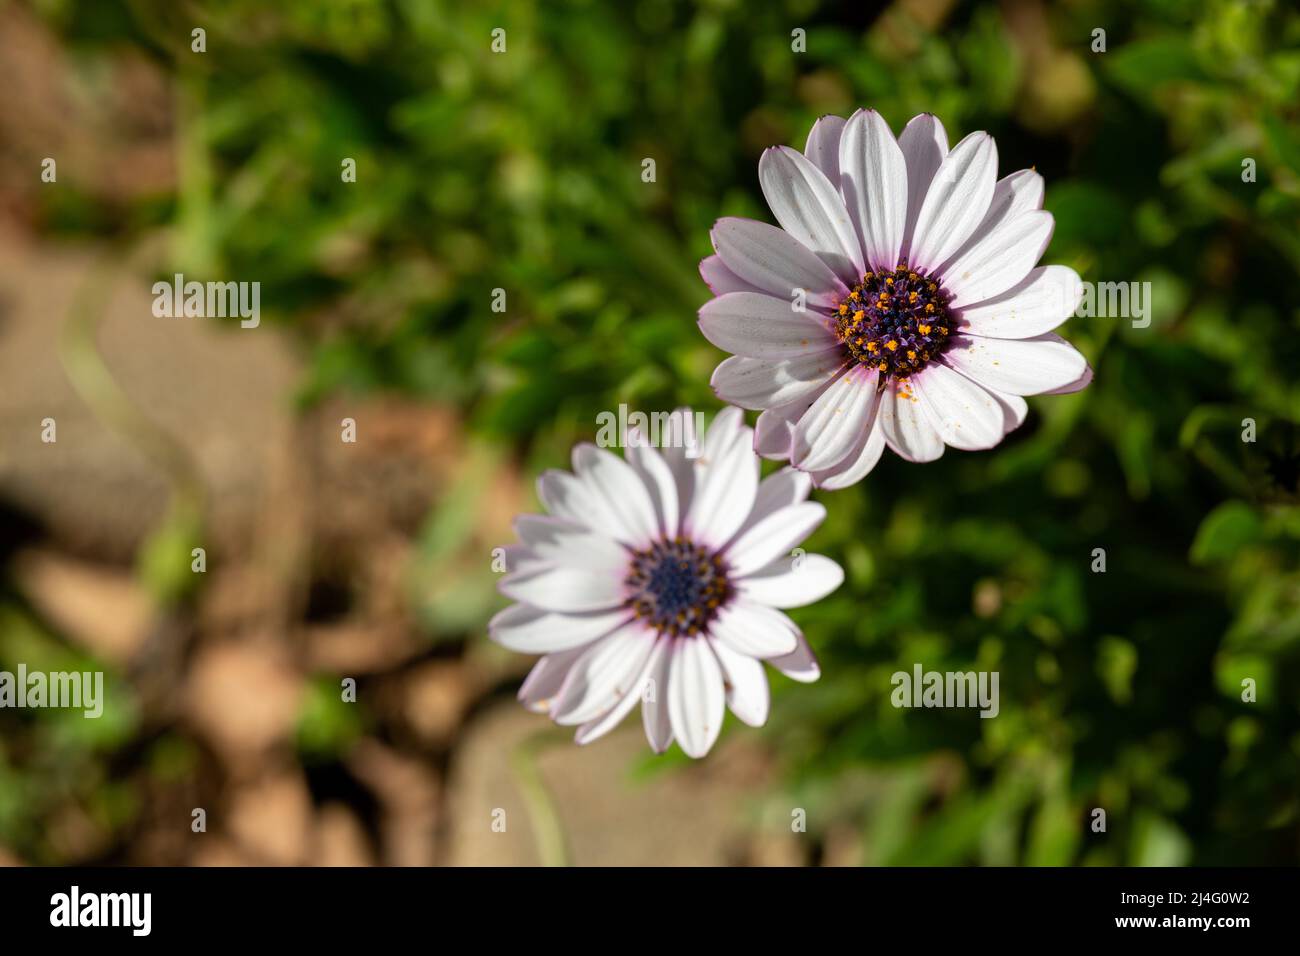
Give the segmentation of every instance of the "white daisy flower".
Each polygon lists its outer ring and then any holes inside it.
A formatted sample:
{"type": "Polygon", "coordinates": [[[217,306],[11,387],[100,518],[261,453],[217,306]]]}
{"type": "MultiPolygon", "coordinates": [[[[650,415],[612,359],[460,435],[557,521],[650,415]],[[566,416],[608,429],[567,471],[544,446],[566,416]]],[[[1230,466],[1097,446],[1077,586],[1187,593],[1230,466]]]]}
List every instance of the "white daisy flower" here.
{"type": "Polygon", "coordinates": [[[1079,390],[1092,379],[1086,361],[1070,344],[1051,332],[1076,310],[1083,288],[1075,271],[1059,265],[1035,267],[1053,232],[1053,216],[1042,209],[1043,179],[1030,169],[998,179],[995,141],[984,132],[972,133],[950,150],[940,120],[926,113],[911,119],[897,140],[876,111],[858,111],[849,120],[825,116],[813,126],[804,153],[782,146],[766,150],[759,163],[759,184],[781,228],[750,220],[724,217],[711,232],[716,254],[701,262],[701,274],[717,296],[701,309],[699,325],[709,341],[734,355],[718,365],[711,382],[720,399],[761,412],[755,450],[809,473],[817,487],[843,488],[859,480],[873,468],[886,446],[910,462],[937,460],[946,445],[969,450],[990,448],[1023,422],[1028,408],[1022,396],[1079,390]]]}
{"type": "MultiPolygon", "coordinates": [[[[588,742],[611,730],[641,701],[646,735],[657,753],[666,750],[674,738],[691,757],[705,756],[717,738],[726,704],[743,723],[761,727],[768,715],[769,691],[762,660],[800,682],[817,680],[819,665],[799,629],[780,609],[809,605],[832,591],[844,580],[841,568],[825,556],[792,552],[825,518],[824,506],[808,501],[809,477],[788,467],[760,482],[752,432],[738,408],[726,408],[713,421],[692,460],[684,447],[651,448],[630,435],[625,459],[588,443],[573,449],[573,474],[552,469],[538,479],[539,496],[550,515],[521,515],[514,524],[521,543],[509,548],[501,591],[518,602],[494,616],[488,627],[493,640],[517,652],[543,654],[519,690],[520,701],[562,725],[577,725],[577,742],[588,742]]],[[[677,429],[689,427],[686,413],[674,412],[677,429]]]]}

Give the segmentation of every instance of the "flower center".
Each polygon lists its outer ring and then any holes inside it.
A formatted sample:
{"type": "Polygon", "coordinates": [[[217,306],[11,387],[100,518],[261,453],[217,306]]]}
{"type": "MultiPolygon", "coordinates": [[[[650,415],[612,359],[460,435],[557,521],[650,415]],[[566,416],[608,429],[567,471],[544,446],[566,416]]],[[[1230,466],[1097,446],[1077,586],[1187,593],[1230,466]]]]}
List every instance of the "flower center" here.
{"type": "Polygon", "coordinates": [[[700,634],[714,618],[732,592],[721,556],[681,538],[670,541],[659,541],[644,550],[634,552],[625,582],[630,594],[627,602],[638,618],[657,631],[674,637],[700,634]]]}
{"type": "Polygon", "coordinates": [[[935,279],[911,269],[904,262],[891,272],[868,272],[836,310],[836,334],[852,357],[860,364],[880,371],[879,388],[884,388],[890,375],[902,380],[920,370],[947,347],[952,321],[948,306],[951,297],[935,279]]]}

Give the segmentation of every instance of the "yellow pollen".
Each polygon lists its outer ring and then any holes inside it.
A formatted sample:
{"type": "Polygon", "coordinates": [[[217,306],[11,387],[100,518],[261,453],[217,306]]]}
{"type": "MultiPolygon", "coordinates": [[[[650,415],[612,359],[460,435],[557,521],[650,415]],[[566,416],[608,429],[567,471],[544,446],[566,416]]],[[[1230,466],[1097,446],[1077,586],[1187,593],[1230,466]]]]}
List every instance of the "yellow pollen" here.
{"type": "Polygon", "coordinates": [[[931,326],[925,324],[921,324],[917,327],[920,334],[924,335],[928,335],[931,330],[931,326]]]}
{"type": "Polygon", "coordinates": [[[865,315],[865,310],[856,310],[853,315],[854,321],[858,322],[862,321],[865,315]]]}
{"type": "Polygon", "coordinates": [[[913,350],[908,350],[907,355],[909,359],[914,361],[916,358],[916,352],[913,350]]]}
{"type": "Polygon", "coordinates": [[[846,315],[848,311],[848,307],[847,303],[841,303],[838,308],[838,313],[841,315],[846,315]]]}
{"type": "Polygon", "coordinates": [[[885,347],[892,351],[896,351],[899,345],[897,341],[892,339],[887,342],[885,347]]]}
{"type": "MultiPolygon", "coordinates": [[[[866,347],[868,351],[873,353],[878,350],[878,343],[872,341],[867,343],[866,347]]],[[[859,340],[859,344],[862,342],[859,340]]]]}

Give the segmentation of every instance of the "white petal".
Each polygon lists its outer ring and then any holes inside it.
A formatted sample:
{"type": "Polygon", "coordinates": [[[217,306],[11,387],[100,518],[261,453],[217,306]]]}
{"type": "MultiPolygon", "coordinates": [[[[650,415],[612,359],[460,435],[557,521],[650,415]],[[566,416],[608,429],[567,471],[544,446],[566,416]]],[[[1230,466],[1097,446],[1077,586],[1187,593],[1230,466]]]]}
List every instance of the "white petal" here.
{"type": "Polygon", "coordinates": [[[840,180],[839,157],[841,136],[846,122],[844,118],[836,115],[826,115],[816,121],[810,131],[804,152],[808,159],[821,170],[831,184],[837,184],[840,180]]]}
{"type": "Polygon", "coordinates": [[[756,359],[736,355],[724,360],[716,369],[711,380],[712,388],[722,401],[752,409],[764,409],[792,402],[819,389],[843,366],[845,361],[842,349],[837,346],[824,351],[808,353],[782,360],[756,359]]]}
{"type": "Polygon", "coordinates": [[[656,644],[652,667],[649,673],[647,684],[641,692],[643,724],[649,745],[657,753],[664,753],[671,744],[673,736],[667,701],[668,678],[672,649],[671,641],[660,639],[656,644]]]}
{"type": "Polygon", "coordinates": [[[963,244],[982,220],[989,207],[996,182],[997,152],[993,139],[983,132],[974,132],[958,143],[943,161],[935,174],[917,219],[910,254],[912,267],[928,271],[941,264],[963,244]]]}
{"type": "Polygon", "coordinates": [[[1023,169],[1005,176],[996,184],[989,215],[982,224],[994,224],[994,217],[1000,215],[1003,221],[1009,221],[1022,213],[1043,208],[1045,188],[1043,177],[1034,169],[1023,169]]]}
{"type": "Polygon", "coordinates": [[[704,757],[719,735],[724,712],[725,698],[721,669],[707,641],[701,638],[678,638],[671,647],[667,693],[669,717],[674,735],[685,753],[694,758],[704,757]]]}
{"type": "Polygon", "coordinates": [[[706,461],[716,460],[726,453],[740,436],[746,431],[743,412],[739,408],[729,407],[718,412],[702,434],[698,436],[700,444],[699,458],[706,461]]]}
{"type": "Polygon", "coordinates": [[[573,664],[588,649],[586,644],[571,649],[546,655],[537,661],[522,684],[518,693],[518,698],[529,711],[543,713],[549,710],[573,664]]]}
{"type": "Polygon", "coordinates": [[[851,369],[827,388],[797,423],[794,430],[791,463],[802,470],[813,471],[828,469],[845,460],[856,449],[860,438],[872,428],[878,405],[877,372],[860,365],[851,369]]]}
{"type": "Polygon", "coordinates": [[[752,727],[760,727],[766,722],[770,707],[770,692],[763,666],[758,660],[735,652],[722,642],[710,639],[710,644],[721,667],[726,689],[727,704],[735,715],[743,722],[752,727]]]}
{"type": "Polygon", "coordinates": [[[733,574],[740,576],[758,571],[805,540],[825,519],[826,511],[824,506],[816,502],[802,502],[778,510],[764,518],[739,536],[726,549],[727,561],[733,574]]]}
{"type": "Polygon", "coordinates": [[[1093,377],[1093,369],[1089,366],[1085,366],[1083,373],[1076,379],[1067,384],[1043,393],[1052,395],[1073,393],[1081,390],[1091,384],[1093,377]]]}
{"type": "Polygon", "coordinates": [[[759,659],[783,655],[794,649],[798,630],[786,615],[770,606],[742,599],[723,608],[709,626],[710,634],[739,653],[759,659]]]}
{"type": "Polygon", "coordinates": [[[538,558],[556,565],[564,565],[599,572],[618,567],[626,563],[628,551],[605,534],[591,530],[567,519],[554,516],[525,514],[515,518],[514,527],[519,538],[538,558]]]}
{"type": "Polygon", "coordinates": [[[503,547],[503,562],[505,572],[517,572],[526,575],[552,567],[552,562],[546,561],[534,554],[525,546],[521,544],[513,544],[503,547]]]}
{"type": "Polygon", "coordinates": [[[1049,212],[1037,210],[1025,213],[1013,220],[995,228],[954,261],[943,273],[944,286],[953,294],[951,302],[952,308],[983,301],[1007,291],[1025,278],[1038,262],[1050,241],[1054,227],[1054,219],[1049,212]]]}
{"type": "Polygon", "coordinates": [[[922,408],[947,445],[966,450],[980,450],[993,447],[1004,438],[1004,408],[992,394],[966,377],[939,363],[933,363],[912,379],[912,390],[918,396],[922,408]]]}
{"type": "Polygon", "coordinates": [[[799,635],[798,646],[794,652],[779,658],[770,659],[768,663],[792,679],[804,683],[814,682],[820,678],[820,666],[814,653],[804,637],[799,635]]]}
{"type": "Polygon", "coordinates": [[[757,493],[753,509],[739,530],[733,542],[748,530],[769,516],[784,508],[806,501],[811,488],[811,481],[809,476],[803,472],[788,467],[776,472],[761,481],[757,493]]]}
{"type": "Polygon", "coordinates": [[[873,469],[882,455],[885,445],[883,431],[878,422],[873,421],[872,426],[859,437],[859,442],[852,453],[841,462],[827,469],[813,472],[811,476],[816,487],[827,490],[838,490],[849,487],[861,480],[873,469]]]}
{"type": "Polygon", "coordinates": [[[605,504],[575,475],[555,469],[548,469],[539,476],[537,483],[538,496],[547,510],[552,514],[593,529],[609,529],[614,519],[607,512],[605,504]]]}
{"type": "Polygon", "coordinates": [[[1035,338],[1015,340],[997,339],[974,336],[955,336],[950,347],[943,355],[943,362],[979,384],[1012,395],[1034,395],[1058,389],[1076,381],[1086,372],[1087,364],[1082,355],[1067,342],[1054,334],[1049,333],[1035,338]]]}
{"type": "Polygon", "coordinates": [[[513,651],[530,654],[548,654],[584,645],[611,632],[625,623],[631,617],[623,607],[614,610],[580,614],[566,614],[549,611],[524,604],[514,604],[497,613],[487,625],[491,640],[513,651]]]}
{"type": "Polygon", "coordinates": [[[902,457],[911,462],[926,462],[935,460],[943,454],[944,442],[928,418],[919,407],[919,402],[906,383],[890,382],[881,396],[877,420],[887,445],[902,457]]]}
{"type": "Polygon", "coordinates": [[[840,145],[840,184],[845,203],[857,228],[867,266],[872,269],[892,269],[897,265],[907,216],[907,174],[904,156],[888,125],[880,114],[873,110],[860,110],[850,118],[843,132],[840,145]]]}
{"type": "MultiPolygon", "coordinates": [[[[678,531],[680,510],[677,484],[672,470],[659,452],[648,444],[648,440],[635,433],[629,439],[624,452],[628,461],[646,486],[659,519],[659,527],[663,536],[674,537],[678,531]]],[[[665,435],[661,429],[660,441],[672,440],[671,434],[665,435]]]]}
{"type": "MultiPolygon", "coordinates": [[[[686,532],[699,544],[720,547],[734,535],[752,510],[758,486],[760,464],[752,449],[752,431],[748,427],[735,430],[731,445],[720,451],[709,441],[718,425],[716,419],[706,439],[702,453],[695,463],[695,492],[685,525],[686,532]]],[[[718,416],[729,414],[729,409],[718,416]]]]}
{"type": "Polygon", "coordinates": [[[1023,424],[1028,412],[1028,405],[1023,397],[989,390],[1002,407],[1004,418],[1003,428],[1006,435],[1023,424]]]}
{"type": "Polygon", "coordinates": [[[666,444],[661,441],[660,454],[673,476],[677,491],[679,526],[694,492],[694,460],[698,456],[706,431],[701,419],[702,413],[693,413],[689,408],[677,408],[669,416],[668,423],[664,431],[670,437],[666,444]]]}
{"type": "Polygon", "coordinates": [[[989,208],[981,222],[962,246],[940,267],[940,272],[944,271],[952,261],[963,255],[975,244],[1000,226],[1010,222],[1027,212],[1041,210],[1044,196],[1043,178],[1035,170],[1021,170],[1002,178],[996,183],[989,208]]]}
{"type": "Polygon", "coordinates": [[[1083,294],[1083,285],[1075,270],[1059,265],[1051,265],[1033,269],[1021,282],[994,298],[961,308],[958,327],[969,334],[1006,339],[1025,339],[1052,331],[1073,315],[1083,294]]]}
{"type": "Polygon", "coordinates": [[[572,454],[574,470],[596,497],[603,501],[614,522],[605,532],[635,548],[643,547],[658,536],[658,523],[653,503],[646,485],[628,463],[614,454],[589,443],[581,443],[575,447],[572,454]]]}
{"type": "Polygon", "coordinates": [[[664,656],[667,640],[657,639],[639,674],[633,679],[630,690],[606,713],[580,726],[575,735],[575,742],[580,745],[584,745],[597,739],[616,727],[637,704],[642,700],[644,689],[655,670],[658,660],[664,656]]]}
{"type": "Polygon", "coordinates": [[[842,281],[853,283],[859,280],[864,270],[861,251],[852,222],[837,189],[820,169],[798,152],[787,147],[775,147],[765,151],[759,162],[759,179],[764,196],[782,228],[823,260],[842,281]]]}
{"type": "Polygon", "coordinates": [[[839,344],[826,325],[816,320],[815,313],[792,313],[789,302],[764,295],[738,292],[714,298],[704,305],[699,312],[699,327],[708,341],[725,351],[754,358],[777,359],[793,357],[812,352],[823,352],[839,344]]]}
{"type": "Polygon", "coordinates": [[[783,460],[788,459],[793,438],[793,425],[806,409],[805,403],[801,401],[795,403],[766,410],[759,415],[755,428],[755,452],[765,458],[775,460],[783,460]]]}
{"type": "Polygon", "coordinates": [[[551,710],[551,717],[561,725],[576,725],[585,723],[605,713],[635,689],[636,682],[655,643],[655,635],[639,622],[632,622],[588,647],[570,668],[551,710]]]}
{"type": "Polygon", "coordinates": [[[715,296],[737,291],[756,292],[764,291],[737,277],[723,262],[720,256],[712,255],[702,260],[699,265],[699,271],[702,278],[715,296]]]}
{"type": "Polygon", "coordinates": [[[949,151],[947,136],[942,124],[936,116],[927,113],[916,116],[907,124],[897,140],[903,153],[906,165],[908,193],[903,245],[900,251],[900,259],[909,260],[911,243],[917,220],[926,195],[935,173],[949,151]]]}
{"type": "Polygon", "coordinates": [[[758,418],[755,431],[755,451],[764,458],[782,460],[789,458],[793,441],[794,426],[812,404],[829,385],[822,385],[816,392],[787,404],[764,411],[758,418]]]}
{"type": "Polygon", "coordinates": [[[772,296],[784,300],[791,309],[799,290],[804,290],[805,305],[830,309],[848,294],[849,290],[822,260],[782,229],[759,221],[737,218],[722,218],[715,223],[711,235],[714,247],[728,269],[747,283],[772,296]]]}
{"type": "Polygon", "coordinates": [[[760,571],[736,582],[737,593],[746,600],[775,608],[795,608],[814,603],[837,589],[843,581],[843,570],[836,562],[820,554],[781,557],[760,571]]]}
{"type": "Polygon", "coordinates": [[[499,582],[499,591],[509,597],[544,609],[562,612],[584,612],[611,609],[621,604],[626,596],[621,577],[627,566],[599,572],[565,566],[555,566],[527,572],[522,571],[509,573],[499,582]]]}

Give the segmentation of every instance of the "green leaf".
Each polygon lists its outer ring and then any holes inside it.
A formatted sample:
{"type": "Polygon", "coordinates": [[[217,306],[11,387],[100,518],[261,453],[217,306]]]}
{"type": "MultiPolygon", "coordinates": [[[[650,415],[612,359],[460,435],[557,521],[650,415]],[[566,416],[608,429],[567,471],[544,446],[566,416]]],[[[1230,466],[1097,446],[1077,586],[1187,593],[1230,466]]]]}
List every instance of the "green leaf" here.
{"type": "Polygon", "coordinates": [[[1202,520],[1190,551],[1191,561],[1202,565],[1229,560],[1239,555],[1243,549],[1260,540],[1263,534],[1263,525],[1253,508],[1243,502],[1234,500],[1219,505],[1202,520]]]}

